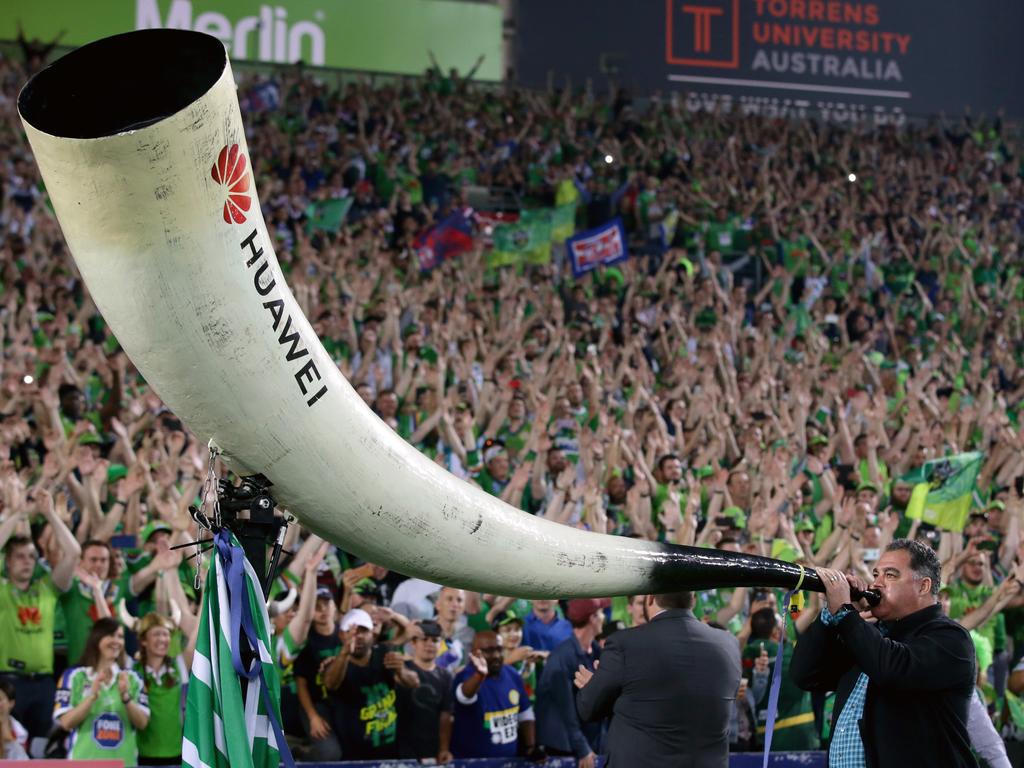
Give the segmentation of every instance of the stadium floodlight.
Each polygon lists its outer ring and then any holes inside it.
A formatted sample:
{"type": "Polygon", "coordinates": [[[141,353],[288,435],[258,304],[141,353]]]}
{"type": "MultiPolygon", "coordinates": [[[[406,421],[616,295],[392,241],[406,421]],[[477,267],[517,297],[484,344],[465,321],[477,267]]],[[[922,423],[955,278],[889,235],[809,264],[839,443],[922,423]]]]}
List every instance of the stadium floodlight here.
{"type": "Polygon", "coordinates": [[[856,182],[857,178],[856,174],[851,172],[852,173],[849,173],[847,178],[850,183],[852,183],[856,182]]]}
{"type": "Polygon", "coordinates": [[[611,154],[607,154],[604,156],[604,160],[606,164],[611,164],[614,162],[614,158],[611,154]]]}

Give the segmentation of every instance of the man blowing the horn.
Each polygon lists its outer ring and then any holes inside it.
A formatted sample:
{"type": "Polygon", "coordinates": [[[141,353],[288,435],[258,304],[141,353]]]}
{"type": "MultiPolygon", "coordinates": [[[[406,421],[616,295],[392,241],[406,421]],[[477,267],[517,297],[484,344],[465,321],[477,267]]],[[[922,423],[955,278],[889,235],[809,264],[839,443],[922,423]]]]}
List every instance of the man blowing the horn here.
{"type": "Polygon", "coordinates": [[[827,604],[817,621],[801,636],[793,654],[791,672],[797,685],[811,691],[836,691],[828,761],[829,768],[975,766],[966,726],[969,704],[976,679],[974,646],[966,630],[942,613],[938,600],[941,564],[933,549],[916,541],[899,539],[891,543],[874,567],[870,588],[881,592],[881,602],[868,613],[866,604],[852,604],[851,586],[862,591],[867,585],[832,569],[816,569],[826,588],[827,604]]]}

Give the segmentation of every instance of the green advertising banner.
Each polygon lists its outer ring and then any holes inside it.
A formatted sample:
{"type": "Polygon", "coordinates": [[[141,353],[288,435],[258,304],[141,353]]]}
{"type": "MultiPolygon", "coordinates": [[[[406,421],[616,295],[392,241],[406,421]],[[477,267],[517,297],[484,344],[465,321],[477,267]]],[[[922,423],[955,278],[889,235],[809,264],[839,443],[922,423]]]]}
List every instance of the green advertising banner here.
{"type": "Polygon", "coordinates": [[[106,36],[137,29],[165,27],[201,31],[222,39],[233,59],[287,64],[301,59],[310,65],[401,74],[421,74],[430,66],[428,51],[433,50],[444,72],[453,67],[463,74],[470,70],[480,55],[486,57],[474,76],[483,80],[500,80],[502,67],[502,11],[498,5],[450,0],[277,0],[277,4],[252,0],[50,0],[4,0],[0,20],[0,39],[17,39],[19,21],[28,39],[53,40],[63,31],[62,45],[78,46],[106,36]]]}

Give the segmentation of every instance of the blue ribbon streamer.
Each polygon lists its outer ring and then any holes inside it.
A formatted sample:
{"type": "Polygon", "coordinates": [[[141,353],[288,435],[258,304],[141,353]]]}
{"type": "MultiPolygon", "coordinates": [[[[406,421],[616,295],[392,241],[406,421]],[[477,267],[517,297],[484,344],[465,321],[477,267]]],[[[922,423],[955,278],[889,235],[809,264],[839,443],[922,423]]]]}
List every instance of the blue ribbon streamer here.
{"type": "Polygon", "coordinates": [[[221,529],[214,537],[216,548],[224,571],[229,603],[230,629],[234,641],[232,645],[232,661],[234,669],[240,678],[251,681],[259,679],[261,695],[268,719],[274,732],[281,761],[288,768],[295,768],[295,763],[274,709],[259,654],[258,635],[256,631],[245,571],[245,555],[241,548],[231,543],[231,533],[226,529],[221,529]],[[241,656],[241,641],[243,637],[256,655],[251,669],[245,669],[241,656]]]}
{"type": "Polygon", "coordinates": [[[782,678],[783,653],[786,637],[786,631],[790,601],[796,590],[787,593],[784,600],[783,611],[783,625],[782,634],[778,646],[772,678],[767,709],[767,720],[766,725],[762,768],[768,768],[774,728],[777,716],[778,704],[782,678]]]}
{"type": "Polygon", "coordinates": [[[780,640],[778,644],[771,684],[768,703],[762,768],[768,768],[774,728],[777,717],[778,703],[782,678],[783,657],[789,614],[789,609],[792,597],[800,590],[805,577],[805,569],[800,565],[800,577],[795,587],[785,594],[783,606],[783,624],[780,640]]]}

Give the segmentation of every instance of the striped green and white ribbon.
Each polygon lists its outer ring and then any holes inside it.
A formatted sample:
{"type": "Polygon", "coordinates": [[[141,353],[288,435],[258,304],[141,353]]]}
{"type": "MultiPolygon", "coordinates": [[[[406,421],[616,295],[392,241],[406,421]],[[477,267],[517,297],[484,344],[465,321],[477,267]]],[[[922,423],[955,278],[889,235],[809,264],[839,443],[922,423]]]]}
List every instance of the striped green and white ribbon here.
{"type": "Polygon", "coordinates": [[[267,609],[257,577],[234,536],[223,528],[214,536],[216,555],[212,559],[203,599],[200,625],[187,697],[182,750],[182,765],[194,768],[276,768],[283,759],[286,765],[294,765],[280,728],[280,680],[271,653],[271,634],[267,609]],[[255,652],[248,667],[243,666],[243,643],[255,652]]]}

